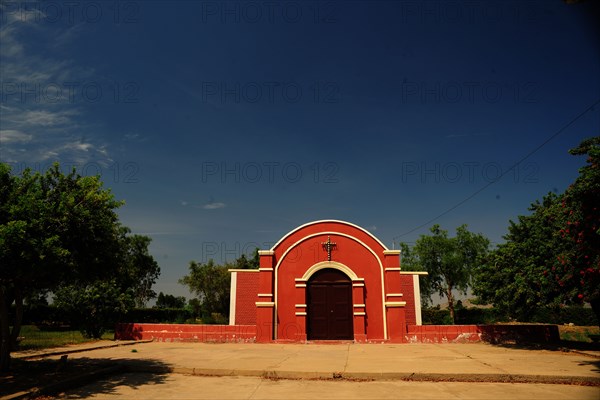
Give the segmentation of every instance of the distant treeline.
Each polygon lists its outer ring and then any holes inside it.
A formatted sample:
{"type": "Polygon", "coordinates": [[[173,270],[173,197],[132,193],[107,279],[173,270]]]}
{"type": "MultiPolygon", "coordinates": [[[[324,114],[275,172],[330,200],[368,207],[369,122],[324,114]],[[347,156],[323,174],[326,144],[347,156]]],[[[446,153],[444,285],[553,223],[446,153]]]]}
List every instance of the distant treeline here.
{"type": "MultiPolygon", "coordinates": [[[[227,324],[227,318],[217,314],[206,317],[199,318],[188,308],[136,308],[121,316],[117,322],[162,323],[182,323],[227,324]]],[[[529,320],[520,322],[545,323],[561,325],[571,323],[580,326],[597,326],[598,322],[592,309],[578,306],[571,306],[557,309],[543,308],[536,309],[529,320]]],[[[57,327],[71,325],[73,321],[65,320],[65,314],[55,306],[49,305],[39,305],[35,307],[25,307],[23,320],[24,324],[44,325],[57,327]]],[[[489,324],[509,322],[509,318],[494,308],[457,308],[456,313],[456,324],[464,325],[477,324],[489,324]]],[[[448,309],[430,308],[423,308],[422,313],[422,324],[441,325],[452,325],[448,309]]]]}
{"type": "MultiPolygon", "coordinates": [[[[135,308],[124,314],[119,316],[115,322],[162,323],[180,323],[227,324],[229,319],[219,314],[213,313],[212,315],[200,317],[188,308],[135,308]]],[[[70,320],[69,316],[61,309],[52,305],[38,305],[34,307],[24,307],[23,325],[36,325],[56,328],[77,325],[77,321],[70,320]]],[[[108,326],[105,328],[113,329],[114,325],[108,326]]],[[[14,312],[14,308],[10,311],[14,312]]]]}

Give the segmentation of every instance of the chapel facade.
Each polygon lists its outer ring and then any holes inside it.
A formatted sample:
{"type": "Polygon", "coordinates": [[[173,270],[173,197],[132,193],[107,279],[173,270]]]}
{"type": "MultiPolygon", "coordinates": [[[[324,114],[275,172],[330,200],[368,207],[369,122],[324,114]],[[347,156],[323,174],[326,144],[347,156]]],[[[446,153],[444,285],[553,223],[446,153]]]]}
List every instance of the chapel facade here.
{"type": "Polygon", "coordinates": [[[294,229],[280,239],[271,249],[259,251],[260,266],[258,270],[232,270],[230,316],[230,325],[257,325],[257,342],[297,342],[329,340],[346,340],[358,342],[406,342],[408,325],[421,325],[421,311],[419,277],[423,272],[402,271],[400,264],[400,250],[390,250],[378,239],[365,229],[348,222],[336,220],[321,220],[305,224],[294,229]]]}

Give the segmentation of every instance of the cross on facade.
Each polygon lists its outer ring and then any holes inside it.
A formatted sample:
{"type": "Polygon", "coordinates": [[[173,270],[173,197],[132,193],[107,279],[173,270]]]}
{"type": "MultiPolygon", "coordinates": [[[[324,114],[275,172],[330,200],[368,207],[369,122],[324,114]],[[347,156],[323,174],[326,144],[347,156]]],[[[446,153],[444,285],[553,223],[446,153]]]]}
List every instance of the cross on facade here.
{"type": "Polygon", "coordinates": [[[327,251],[328,261],[331,261],[331,252],[332,248],[336,246],[336,243],[330,241],[330,236],[328,236],[328,238],[327,242],[323,242],[321,243],[324,249],[327,251]]]}

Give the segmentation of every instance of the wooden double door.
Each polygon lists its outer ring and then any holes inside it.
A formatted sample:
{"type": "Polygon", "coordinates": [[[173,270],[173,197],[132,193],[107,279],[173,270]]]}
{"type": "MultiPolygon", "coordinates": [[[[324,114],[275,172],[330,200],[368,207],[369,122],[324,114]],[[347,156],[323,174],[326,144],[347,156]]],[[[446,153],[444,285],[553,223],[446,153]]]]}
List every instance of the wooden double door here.
{"type": "Polygon", "coordinates": [[[341,271],[334,269],[323,269],[314,274],[307,283],[307,339],[312,340],[353,340],[353,318],[352,285],[350,278],[341,271]]]}

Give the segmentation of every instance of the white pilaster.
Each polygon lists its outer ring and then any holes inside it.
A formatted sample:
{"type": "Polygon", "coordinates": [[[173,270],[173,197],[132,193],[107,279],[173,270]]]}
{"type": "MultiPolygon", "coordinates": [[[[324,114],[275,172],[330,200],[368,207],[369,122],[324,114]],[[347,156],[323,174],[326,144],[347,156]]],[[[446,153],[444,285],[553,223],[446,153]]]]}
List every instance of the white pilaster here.
{"type": "Polygon", "coordinates": [[[237,271],[232,271],[231,274],[230,298],[230,306],[229,321],[229,325],[235,325],[236,306],[237,296],[237,271]]]}
{"type": "Polygon", "coordinates": [[[419,275],[415,274],[414,276],[413,274],[413,281],[414,301],[415,307],[416,325],[422,325],[421,299],[420,296],[420,288],[419,275]]]}

